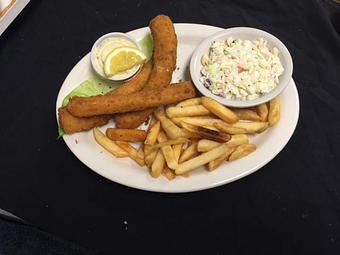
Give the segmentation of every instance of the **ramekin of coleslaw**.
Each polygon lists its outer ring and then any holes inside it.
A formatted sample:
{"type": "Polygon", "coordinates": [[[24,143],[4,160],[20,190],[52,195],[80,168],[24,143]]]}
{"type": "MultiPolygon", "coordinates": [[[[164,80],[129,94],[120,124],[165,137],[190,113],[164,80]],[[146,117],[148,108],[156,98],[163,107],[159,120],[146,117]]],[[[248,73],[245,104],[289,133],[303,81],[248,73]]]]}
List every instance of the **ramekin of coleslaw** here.
{"type": "Polygon", "coordinates": [[[248,107],[257,105],[268,101],[281,93],[288,84],[291,78],[293,69],[292,59],[289,52],[282,42],[272,35],[264,31],[252,28],[241,27],[237,28],[232,28],[223,30],[209,37],[200,44],[196,49],[193,54],[190,65],[190,71],[193,82],[201,93],[205,95],[213,98],[225,105],[236,107],[248,107]]]}

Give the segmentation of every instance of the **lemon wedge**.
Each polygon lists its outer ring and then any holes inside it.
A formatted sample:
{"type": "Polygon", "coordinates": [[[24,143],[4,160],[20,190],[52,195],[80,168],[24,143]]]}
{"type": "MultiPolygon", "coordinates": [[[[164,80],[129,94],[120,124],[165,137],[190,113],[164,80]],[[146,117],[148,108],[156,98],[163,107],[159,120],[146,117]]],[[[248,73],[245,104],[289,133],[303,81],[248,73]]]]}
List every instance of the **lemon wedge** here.
{"type": "Polygon", "coordinates": [[[104,72],[107,77],[111,77],[115,75],[129,70],[136,66],[143,64],[146,61],[147,57],[139,49],[130,47],[121,47],[114,49],[106,58],[104,64],[104,72]]]}

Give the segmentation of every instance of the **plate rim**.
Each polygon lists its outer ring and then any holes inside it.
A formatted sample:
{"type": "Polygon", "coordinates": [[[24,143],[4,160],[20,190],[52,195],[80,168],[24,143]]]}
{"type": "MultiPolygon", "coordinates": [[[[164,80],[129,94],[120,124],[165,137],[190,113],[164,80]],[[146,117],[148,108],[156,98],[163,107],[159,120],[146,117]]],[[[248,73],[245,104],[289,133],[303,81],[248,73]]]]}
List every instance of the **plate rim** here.
{"type": "MultiPolygon", "coordinates": [[[[300,103],[299,94],[295,83],[292,76],[290,83],[282,93],[290,86],[293,86],[293,90],[296,97],[297,109],[295,110],[296,118],[292,126],[291,133],[288,135],[286,140],[280,149],[277,150],[271,157],[267,158],[263,161],[255,166],[241,173],[230,178],[218,181],[204,185],[204,187],[199,186],[197,187],[191,187],[190,184],[187,188],[169,189],[158,189],[152,186],[144,185],[133,185],[119,180],[114,180],[105,175],[105,173],[101,173],[95,170],[84,162],[77,154],[74,150],[74,147],[70,146],[70,141],[67,141],[64,135],[63,139],[65,143],[70,150],[76,157],[79,161],[92,171],[109,180],[121,185],[140,190],[152,192],[163,193],[187,193],[206,190],[210,189],[230,183],[247,176],[257,171],[266,165],[278,155],[286,146],[292,137],[296,129],[299,120],[300,110],[300,103]]],[[[64,80],[60,88],[57,96],[56,105],[56,117],[57,123],[59,126],[58,113],[58,108],[62,102],[61,95],[62,89],[65,83],[69,78],[72,72],[76,69],[77,65],[87,57],[89,57],[90,51],[74,65],[64,80]]],[[[223,28],[215,26],[203,24],[187,23],[174,23],[175,27],[180,26],[187,27],[194,26],[200,26],[217,30],[223,28]]],[[[148,27],[143,27],[132,30],[126,33],[136,33],[140,30],[141,33],[144,30],[148,30],[148,27]]]]}

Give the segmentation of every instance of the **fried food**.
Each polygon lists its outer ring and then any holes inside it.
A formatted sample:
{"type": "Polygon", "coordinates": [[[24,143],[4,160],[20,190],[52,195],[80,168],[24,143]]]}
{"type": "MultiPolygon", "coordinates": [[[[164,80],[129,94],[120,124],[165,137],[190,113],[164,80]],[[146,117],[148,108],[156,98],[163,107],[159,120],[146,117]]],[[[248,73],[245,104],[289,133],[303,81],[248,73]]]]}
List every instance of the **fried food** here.
{"type": "Polygon", "coordinates": [[[266,103],[265,103],[258,105],[256,109],[258,114],[260,117],[261,121],[265,121],[263,122],[267,121],[268,115],[268,107],[266,103]]]}
{"type": "MultiPolygon", "coordinates": [[[[66,134],[70,134],[91,129],[95,127],[101,126],[106,124],[112,117],[112,115],[107,115],[95,116],[84,118],[80,117],[76,117],[69,113],[66,108],[58,108],[60,126],[61,126],[66,134]]],[[[129,94],[136,92],[142,89],[148,79],[151,72],[152,66],[151,60],[144,65],[139,73],[132,79],[124,83],[116,89],[108,93],[108,94],[112,95],[116,95],[129,94]]]]}
{"type": "Polygon", "coordinates": [[[134,93],[143,89],[150,76],[152,68],[152,61],[148,61],[148,62],[144,64],[140,71],[136,76],[122,84],[117,88],[113,90],[108,93],[110,95],[126,95],[134,93]]]}
{"type": "Polygon", "coordinates": [[[161,150],[158,150],[157,154],[152,164],[151,169],[151,176],[157,178],[162,172],[165,166],[165,159],[161,150]]]}
{"type": "Polygon", "coordinates": [[[144,142],[144,144],[151,145],[155,144],[157,140],[158,135],[160,131],[160,123],[161,122],[157,121],[155,122],[154,122],[148,131],[147,136],[144,142]]]}
{"type": "Polygon", "coordinates": [[[243,128],[235,127],[227,123],[214,123],[214,125],[217,129],[229,134],[246,134],[247,132],[247,130],[243,128]]]}
{"type": "Polygon", "coordinates": [[[249,134],[260,133],[267,129],[269,125],[269,123],[267,122],[239,122],[232,124],[233,127],[242,129],[246,130],[246,133],[249,134]]]}
{"type": "Polygon", "coordinates": [[[120,147],[113,141],[111,140],[102,133],[98,128],[94,128],[93,131],[93,133],[94,137],[98,144],[99,144],[105,149],[116,157],[118,158],[123,157],[125,157],[129,155],[127,151],[126,151],[120,147]]]}
{"type": "Polygon", "coordinates": [[[179,165],[175,171],[176,175],[186,173],[190,171],[208,163],[225,154],[227,153],[228,147],[225,143],[207,152],[203,153],[198,156],[191,159],[180,164],[179,165]]]}
{"type": "Polygon", "coordinates": [[[64,130],[65,134],[70,134],[82,131],[84,131],[92,129],[92,128],[102,126],[108,123],[112,116],[110,115],[104,115],[89,117],[75,117],[71,114],[68,111],[65,107],[58,108],[59,123],[61,127],[64,130]]]}
{"type": "Polygon", "coordinates": [[[184,128],[191,133],[196,137],[202,139],[207,139],[212,140],[218,142],[226,142],[230,140],[231,138],[231,136],[230,135],[223,132],[213,130],[202,127],[189,124],[185,123],[182,123],[182,127],[184,128]]]}
{"type": "Polygon", "coordinates": [[[80,117],[86,117],[105,114],[110,114],[134,111],[175,103],[185,99],[191,98],[195,96],[195,89],[191,81],[183,81],[185,82],[178,83],[163,89],[161,88],[155,89],[148,91],[144,90],[128,95],[108,95],[88,97],[87,98],[81,97],[73,97],[67,106],[67,109],[72,115],[80,117]]]}
{"type": "Polygon", "coordinates": [[[261,119],[259,115],[254,111],[249,109],[237,109],[235,108],[231,110],[237,115],[240,120],[258,121],[261,121],[261,119]]]}
{"type": "Polygon", "coordinates": [[[169,118],[180,117],[199,116],[206,115],[210,114],[209,110],[208,110],[202,105],[191,105],[193,106],[177,107],[178,106],[168,107],[166,110],[167,115],[169,118]]]}
{"type": "MultiPolygon", "coordinates": [[[[178,163],[175,157],[173,149],[171,146],[172,145],[166,145],[161,147],[161,150],[165,159],[166,163],[169,168],[174,170],[175,169],[178,167],[178,163]]],[[[164,132],[162,130],[159,134],[158,138],[158,142],[162,143],[167,141],[167,138],[164,132]]]]}
{"type": "Polygon", "coordinates": [[[226,160],[228,159],[230,155],[234,152],[236,148],[235,147],[231,147],[229,146],[226,152],[226,153],[219,157],[214,160],[213,160],[209,162],[207,167],[208,169],[208,171],[212,171],[216,169],[219,166],[226,160]]]}
{"type": "Polygon", "coordinates": [[[197,97],[197,98],[188,99],[181,102],[176,105],[176,107],[183,107],[197,105],[201,104],[201,97],[197,97]]]}
{"type": "Polygon", "coordinates": [[[230,155],[228,160],[231,161],[238,159],[239,159],[248,155],[254,151],[256,150],[256,146],[253,144],[242,144],[242,145],[237,146],[234,152],[230,155]]]}
{"type": "MultiPolygon", "coordinates": [[[[153,52],[153,65],[149,80],[148,81],[143,90],[151,90],[163,87],[169,86],[172,76],[172,74],[176,67],[177,51],[177,38],[173,24],[170,18],[165,15],[159,15],[151,20],[149,25],[153,40],[154,45],[153,52]]],[[[124,114],[120,114],[115,117],[117,127],[123,128],[135,128],[147,120],[149,115],[156,109],[144,109],[146,110],[124,114]]]]}
{"type": "Polygon", "coordinates": [[[239,119],[235,113],[234,113],[228,108],[224,106],[215,100],[211,98],[206,97],[202,97],[202,104],[211,112],[223,120],[228,123],[234,123],[238,121],[239,119]]]}
{"type": "Polygon", "coordinates": [[[146,138],[147,135],[145,131],[144,130],[126,129],[108,128],[106,131],[106,136],[112,140],[115,141],[137,142],[143,142],[146,138]]]}
{"type": "Polygon", "coordinates": [[[193,142],[192,144],[183,151],[182,155],[180,155],[179,162],[180,163],[181,163],[190,159],[198,155],[199,153],[197,149],[197,142],[193,142]]]}
{"type": "Polygon", "coordinates": [[[269,109],[268,118],[269,126],[272,126],[276,124],[280,119],[280,99],[277,97],[273,99],[269,102],[269,109]]]}
{"type": "Polygon", "coordinates": [[[126,142],[122,141],[116,141],[115,143],[124,150],[128,153],[128,156],[141,166],[143,166],[145,165],[144,158],[141,158],[138,152],[133,146],[126,142]]]}

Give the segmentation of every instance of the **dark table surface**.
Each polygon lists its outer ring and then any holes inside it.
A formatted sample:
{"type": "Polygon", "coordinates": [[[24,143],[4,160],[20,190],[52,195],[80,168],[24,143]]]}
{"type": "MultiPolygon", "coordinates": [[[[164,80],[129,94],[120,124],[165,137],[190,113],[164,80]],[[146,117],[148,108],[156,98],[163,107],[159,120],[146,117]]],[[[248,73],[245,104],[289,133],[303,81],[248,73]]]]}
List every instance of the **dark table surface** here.
{"type": "Polygon", "coordinates": [[[0,137],[0,207],[11,212],[40,229],[54,234],[101,254],[122,254],[134,252],[156,254],[335,254],[340,253],[340,117],[340,38],[333,25],[323,2],[315,0],[295,1],[123,1],[43,1],[33,0],[0,38],[0,110],[1,114],[0,137]],[[113,31],[127,31],[146,26],[149,20],[160,13],[168,14],[175,22],[202,23],[221,27],[250,26],[265,30],[279,37],[290,50],[294,63],[294,79],[298,88],[301,106],[300,118],[296,131],[289,143],[277,157],[259,171],[236,182],[206,191],[184,194],[162,194],[146,192],[125,187],[105,179],[84,166],[70,151],[62,140],[56,140],[57,130],[55,115],[55,101],[62,82],[71,69],[89,50],[94,41],[102,34],[113,31]]]}

